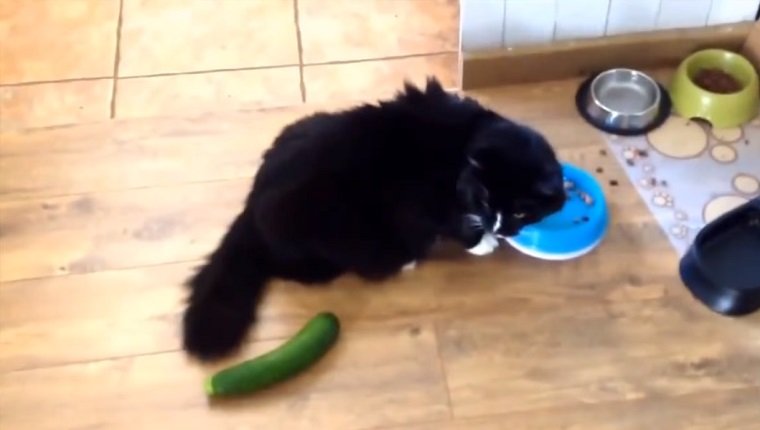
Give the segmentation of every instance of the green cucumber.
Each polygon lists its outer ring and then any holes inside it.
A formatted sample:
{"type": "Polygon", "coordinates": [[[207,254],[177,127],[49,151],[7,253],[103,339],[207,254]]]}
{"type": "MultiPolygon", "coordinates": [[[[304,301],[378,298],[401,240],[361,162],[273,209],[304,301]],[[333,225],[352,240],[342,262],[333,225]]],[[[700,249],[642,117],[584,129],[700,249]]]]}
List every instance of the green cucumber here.
{"type": "Polygon", "coordinates": [[[325,311],[313,317],[295,336],[279,347],[260,356],[220,371],[209,377],[205,383],[205,391],[210,396],[223,396],[243,394],[259,390],[294,376],[315,363],[331,348],[337,339],[340,329],[339,321],[335,315],[325,311]]]}

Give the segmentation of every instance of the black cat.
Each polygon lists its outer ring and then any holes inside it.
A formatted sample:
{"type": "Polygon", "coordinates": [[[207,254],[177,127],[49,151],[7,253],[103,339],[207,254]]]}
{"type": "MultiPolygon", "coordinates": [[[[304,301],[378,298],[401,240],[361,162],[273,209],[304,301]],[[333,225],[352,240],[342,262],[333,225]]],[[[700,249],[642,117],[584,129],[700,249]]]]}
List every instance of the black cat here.
{"type": "Polygon", "coordinates": [[[184,349],[200,359],[214,359],[235,350],[244,339],[268,279],[276,277],[307,283],[324,283],[348,271],[374,281],[389,277],[406,265],[421,260],[439,237],[458,240],[475,255],[489,254],[498,244],[497,238],[513,235],[523,226],[537,221],[560,208],[565,198],[561,168],[550,145],[537,132],[508,120],[468,98],[462,98],[445,92],[437,81],[431,78],[423,91],[409,84],[392,100],[335,113],[317,113],[285,127],[265,155],[242,213],[235,220],[205,266],[188,282],[192,290],[184,319],[184,349]]]}

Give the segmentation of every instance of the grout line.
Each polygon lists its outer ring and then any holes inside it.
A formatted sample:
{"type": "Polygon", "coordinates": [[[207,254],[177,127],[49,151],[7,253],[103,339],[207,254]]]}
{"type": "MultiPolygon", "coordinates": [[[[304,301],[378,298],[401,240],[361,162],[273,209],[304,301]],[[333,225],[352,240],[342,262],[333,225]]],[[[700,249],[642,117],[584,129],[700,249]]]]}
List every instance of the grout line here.
{"type": "Polygon", "coordinates": [[[38,85],[48,84],[63,83],[67,83],[89,81],[111,79],[114,77],[110,76],[96,76],[94,77],[71,78],[65,79],[51,80],[33,81],[13,83],[4,84],[0,84],[0,88],[21,87],[25,86],[38,85]]]}
{"type": "MultiPolygon", "coordinates": [[[[298,64],[283,64],[283,65],[248,67],[204,70],[192,71],[174,72],[127,76],[121,76],[117,79],[123,80],[158,77],[163,77],[183,75],[190,75],[212,73],[270,69],[278,68],[293,67],[298,64]]],[[[56,80],[34,81],[22,82],[18,83],[0,84],[0,88],[7,87],[15,87],[36,85],[40,84],[63,83],[89,81],[95,80],[114,79],[113,75],[109,76],[103,76],[62,79],[56,80]]]]}
{"type": "Polygon", "coordinates": [[[145,78],[178,76],[185,75],[194,75],[215,73],[234,72],[243,71],[264,70],[293,67],[297,66],[297,64],[283,64],[281,65],[250,67],[229,68],[205,70],[181,72],[174,72],[160,73],[122,77],[120,79],[124,80],[145,78]]]}
{"type": "Polygon", "coordinates": [[[554,17],[553,24],[551,41],[557,41],[557,27],[559,15],[559,0],[554,0],[554,17]]]}
{"type": "Polygon", "coordinates": [[[604,30],[602,36],[607,36],[608,34],[609,28],[609,19],[611,10],[612,2],[616,0],[608,0],[607,3],[607,8],[605,21],[604,30]]]}
{"type": "Polygon", "coordinates": [[[462,90],[463,78],[464,53],[463,46],[463,33],[464,27],[462,24],[464,21],[464,2],[459,0],[458,5],[459,18],[458,33],[457,70],[457,90],[462,90]]]}
{"type": "MultiPolygon", "coordinates": [[[[161,73],[130,76],[120,76],[118,80],[125,80],[145,78],[203,74],[209,73],[260,70],[290,67],[299,67],[348,64],[413,58],[454,54],[458,54],[458,51],[439,51],[426,53],[412,54],[374,58],[364,58],[360,59],[319,62],[301,65],[297,64],[287,64],[267,66],[215,69],[195,71],[177,72],[161,73]]],[[[0,88],[28,86],[42,84],[64,83],[111,79],[115,78],[113,76],[107,76],[76,78],[53,80],[21,82],[21,83],[0,84],[0,88]]]]}
{"type": "Polygon", "coordinates": [[[704,26],[708,26],[709,25],[709,21],[713,11],[714,4],[714,0],[710,0],[707,10],[707,14],[705,18],[704,26]]]}
{"type": "Polygon", "coordinates": [[[459,51],[453,50],[451,51],[440,51],[424,53],[400,55],[377,58],[367,58],[348,60],[338,60],[334,61],[320,62],[306,64],[303,66],[312,66],[335,65],[381,61],[423,57],[453,54],[458,54],[459,51]]]}
{"type": "Polygon", "coordinates": [[[500,42],[500,46],[503,48],[507,48],[506,40],[507,30],[506,26],[507,12],[508,12],[507,7],[507,2],[503,0],[502,5],[503,7],[502,16],[500,42]]]}
{"type": "Polygon", "coordinates": [[[112,89],[110,107],[110,117],[111,119],[115,118],[116,112],[116,103],[118,80],[118,75],[120,63],[120,58],[121,54],[120,50],[121,42],[121,32],[123,21],[123,10],[124,0],[120,0],[119,5],[119,11],[116,32],[116,46],[114,63],[112,89]]]}
{"type": "Polygon", "coordinates": [[[293,0],[294,14],[294,19],[297,42],[299,74],[299,83],[302,103],[306,103],[306,89],[304,77],[303,49],[301,29],[300,29],[299,6],[298,0],[293,0]]]}
{"type": "Polygon", "coordinates": [[[177,72],[171,72],[148,74],[143,75],[125,76],[119,78],[123,80],[159,77],[166,77],[184,75],[191,75],[226,72],[231,72],[255,70],[261,70],[291,67],[297,66],[297,64],[282,64],[280,65],[250,67],[226,68],[217,69],[177,72]]]}
{"type": "Polygon", "coordinates": [[[658,30],[660,25],[662,10],[664,0],[660,0],[658,4],[658,7],[657,12],[655,18],[654,26],[653,30],[658,30]]]}

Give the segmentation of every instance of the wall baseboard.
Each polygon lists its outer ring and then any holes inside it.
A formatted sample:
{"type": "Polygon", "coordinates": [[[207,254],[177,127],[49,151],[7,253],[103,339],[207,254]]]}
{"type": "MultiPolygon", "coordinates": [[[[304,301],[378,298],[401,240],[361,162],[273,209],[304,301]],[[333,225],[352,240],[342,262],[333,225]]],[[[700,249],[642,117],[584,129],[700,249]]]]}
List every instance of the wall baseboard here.
{"type": "Polygon", "coordinates": [[[720,48],[740,52],[755,22],[688,29],[667,30],[583,40],[557,42],[546,45],[463,54],[462,84],[463,90],[510,84],[545,81],[586,75],[613,67],[645,68],[675,66],[692,52],[707,48],[720,48]]]}

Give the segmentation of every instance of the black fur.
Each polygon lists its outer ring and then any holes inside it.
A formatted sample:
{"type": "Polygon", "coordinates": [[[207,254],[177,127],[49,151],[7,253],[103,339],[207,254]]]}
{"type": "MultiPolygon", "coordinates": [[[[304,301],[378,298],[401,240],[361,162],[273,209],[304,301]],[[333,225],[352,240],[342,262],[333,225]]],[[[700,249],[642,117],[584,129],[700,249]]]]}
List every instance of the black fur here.
{"type": "Polygon", "coordinates": [[[200,359],[213,359],[231,352],[239,346],[255,316],[255,309],[269,278],[276,277],[307,283],[324,283],[348,271],[376,281],[397,273],[403,265],[423,258],[439,237],[454,239],[471,249],[486,235],[507,236],[557,210],[564,200],[561,170],[551,146],[537,132],[506,119],[471,100],[446,93],[437,81],[431,79],[423,91],[410,85],[393,100],[336,113],[318,113],[286,126],[265,155],[244,208],[204,267],[189,282],[192,290],[184,320],[184,348],[200,359]]]}

